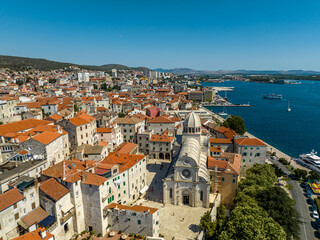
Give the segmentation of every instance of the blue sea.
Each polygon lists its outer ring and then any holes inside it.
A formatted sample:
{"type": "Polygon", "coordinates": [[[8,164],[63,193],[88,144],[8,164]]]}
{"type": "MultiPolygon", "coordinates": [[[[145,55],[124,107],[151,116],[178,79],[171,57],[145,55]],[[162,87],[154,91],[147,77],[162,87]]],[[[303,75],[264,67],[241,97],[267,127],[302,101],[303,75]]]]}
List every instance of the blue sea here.
{"type": "MultiPolygon", "coordinates": [[[[277,84],[235,81],[227,81],[223,83],[202,83],[203,86],[219,86],[234,87],[234,91],[226,93],[230,103],[250,103],[251,107],[227,107],[227,113],[241,116],[244,120],[246,125],[247,131],[287,154],[292,157],[298,157],[300,153],[305,153],[309,152],[313,149],[320,153],[320,81],[301,81],[301,84],[277,84]],[[277,100],[263,99],[261,95],[270,93],[283,94],[283,100],[277,100]],[[290,103],[291,112],[288,112],[288,100],[290,103]]],[[[224,110],[220,107],[208,107],[211,111],[218,113],[224,110]]],[[[221,96],[225,97],[225,92],[219,92],[221,96]]]]}

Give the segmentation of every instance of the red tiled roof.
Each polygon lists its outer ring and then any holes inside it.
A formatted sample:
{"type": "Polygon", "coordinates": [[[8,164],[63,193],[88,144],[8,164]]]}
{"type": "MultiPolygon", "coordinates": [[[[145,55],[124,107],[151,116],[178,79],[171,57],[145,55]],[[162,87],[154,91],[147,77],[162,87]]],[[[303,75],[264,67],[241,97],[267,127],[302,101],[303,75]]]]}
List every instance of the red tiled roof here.
{"type": "Polygon", "coordinates": [[[136,149],[138,145],[130,142],[126,142],[122,143],[117,149],[115,149],[113,153],[121,153],[130,154],[136,149]]]}
{"type": "Polygon", "coordinates": [[[33,137],[33,139],[41,143],[46,145],[52,142],[61,136],[62,136],[62,134],[54,132],[45,131],[33,137]]]}
{"type": "Polygon", "coordinates": [[[58,182],[53,178],[51,178],[45,181],[40,184],[40,190],[50,197],[56,201],[57,201],[70,192],[69,189],[68,189],[58,182]]]}
{"type": "Polygon", "coordinates": [[[159,210],[160,209],[154,208],[153,208],[145,206],[138,205],[128,206],[114,203],[110,203],[112,204],[107,205],[105,209],[112,209],[116,208],[122,210],[127,210],[139,212],[150,212],[148,213],[153,214],[159,210]]]}
{"type": "Polygon", "coordinates": [[[266,145],[262,140],[255,138],[243,138],[239,139],[235,139],[235,142],[239,145],[244,145],[259,146],[266,146],[266,145]]]}
{"type": "Polygon", "coordinates": [[[17,188],[13,188],[13,189],[7,191],[1,194],[0,195],[0,212],[11,206],[20,201],[25,197],[19,192],[17,188]]]}
{"type": "Polygon", "coordinates": [[[33,128],[39,125],[46,125],[52,123],[51,121],[40,120],[34,119],[25,119],[27,120],[23,120],[15,122],[2,125],[0,125],[0,135],[2,136],[8,133],[14,133],[29,129],[33,128]]]}
{"type": "Polygon", "coordinates": [[[54,237],[54,235],[48,232],[46,232],[46,237],[44,238],[41,237],[40,232],[46,231],[45,228],[39,228],[33,231],[20,236],[12,239],[13,240],[48,240],[53,237],[54,237]]]}
{"type": "Polygon", "coordinates": [[[175,122],[170,119],[162,116],[160,116],[153,119],[149,120],[148,119],[148,123],[173,123],[175,122]]]}
{"type": "Polygon", "coordinates": [[[210,143],[225,144],[232,144],[232,139],[218,138],[210,138],[210,143]]]}

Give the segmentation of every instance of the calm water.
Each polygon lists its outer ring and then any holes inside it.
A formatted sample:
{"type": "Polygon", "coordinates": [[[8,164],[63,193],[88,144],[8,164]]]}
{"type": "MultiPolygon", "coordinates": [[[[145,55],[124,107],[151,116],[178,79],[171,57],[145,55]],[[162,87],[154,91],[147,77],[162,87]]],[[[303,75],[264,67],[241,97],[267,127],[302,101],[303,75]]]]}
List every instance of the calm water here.
{"type": "MultiPolygon", "coordinates": [[[[203,83],[203,86],[223,86],[234,87],[234,92],[227,92],[227,96],[232,103],[250,103],[252,107],[227,107],[228,114],[239,115],[245,120],[247,131],[293,157],[298,157],[299,154],[309,152],[314,149],[320,153],[320,81],[302,81],[302,83],[297,85],[285,84],[275,84],[233,81],[229,81],[224,83],[203,83]],[[262,94],[268,94],[270,93],[283,94],[283,100],[271,100],[262,98],[262,94]],[[290,102],[291,112],[287,112],[288,104],[288,99],[290,102]]],[[[223,111],[221,107],[208,107],[216,113],[223,111]]],[[[224,92],[218,93],[224,97],[224,92]]]]}

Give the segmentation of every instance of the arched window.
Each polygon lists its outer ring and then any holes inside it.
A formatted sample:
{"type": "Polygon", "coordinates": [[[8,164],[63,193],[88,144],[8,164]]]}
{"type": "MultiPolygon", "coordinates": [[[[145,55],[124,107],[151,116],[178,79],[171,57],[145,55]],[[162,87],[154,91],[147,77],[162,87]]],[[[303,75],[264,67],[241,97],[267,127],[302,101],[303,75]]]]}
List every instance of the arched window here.
{"type": "Polygon", "coordinates": [[[200,194],[200,200],[203,201],[203,191],[201,191],[200,194]]]}
{"type": "Polygon", "coordinates": [[[171,199],[173,194],[172,193],[172,188],[170,188],[170,197],[171,199]]]}

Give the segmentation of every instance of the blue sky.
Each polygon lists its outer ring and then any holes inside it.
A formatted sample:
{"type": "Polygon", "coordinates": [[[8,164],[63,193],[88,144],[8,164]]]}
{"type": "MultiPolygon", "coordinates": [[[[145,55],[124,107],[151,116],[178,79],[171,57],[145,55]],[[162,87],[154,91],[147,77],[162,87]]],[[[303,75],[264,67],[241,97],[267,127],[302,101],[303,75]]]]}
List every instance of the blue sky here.
{"type": "Polygon", "coordinates": [[[320,0],[301,1],[295,0],[249,0],[214,0],[208,1],[168,0],[130,1],[123,0],[59,1],[26,1],[0,0],[0,54],[30,57],[47,58],[45,59],[83,64],[100,65],[110,63],[116,63],[131,66],[144,66],[152,68],[167,68],[186,67],[196,69],[218,70],[223,69],[234,70],[239,69],[280,70],[299,69],[320,71],[320,0]]]}

